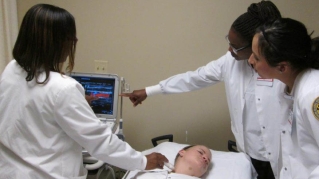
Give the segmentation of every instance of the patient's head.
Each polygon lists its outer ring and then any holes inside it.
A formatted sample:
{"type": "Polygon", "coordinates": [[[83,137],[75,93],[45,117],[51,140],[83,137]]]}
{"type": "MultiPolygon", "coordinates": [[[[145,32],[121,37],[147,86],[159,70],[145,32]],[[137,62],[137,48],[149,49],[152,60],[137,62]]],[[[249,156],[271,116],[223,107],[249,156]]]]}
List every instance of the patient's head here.
{"type": "Polygon", "coordinates": [[[196,145],[192,146],[188,146],[179,151],[175,159],[175,166],[174,164],[175,170],[174,168],[175,173],[185,174],[188,175],[193,176],[200,177],[206,173],[209,167],[211,160],[212,155],[210,149],[205,146],[201,145],[196,145]]]}

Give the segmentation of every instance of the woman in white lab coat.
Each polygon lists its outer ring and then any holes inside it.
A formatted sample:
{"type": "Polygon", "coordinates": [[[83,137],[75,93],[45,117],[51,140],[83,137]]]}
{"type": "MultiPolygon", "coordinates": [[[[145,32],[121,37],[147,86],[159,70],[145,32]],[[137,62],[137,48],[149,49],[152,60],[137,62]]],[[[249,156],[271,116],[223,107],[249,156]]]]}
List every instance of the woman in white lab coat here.
{"type": "Polygon", "coordinates": [[[227,98],[231,119],[231,128],[236,140],[238,150],[247,154],[251,157],[253,165],[257,171],[259,179],[265,178],[267,179],[278,178],[279,170],[278,162],[279,158],[280,131],[279,127],[281,122],[287,114],[286,103],[285,99],[278,92],[283,90],[284,86],[280,81],[269,79],[262,79],[254,71],[247,61],[251,53],[251,43],[256,28],[267,21],[281,17],[280,13],[275,5],[269,1],[262,1],[250,5],[247,12],[238,17],[234,22],[231,27],[226,38],[229,48],[227,53],[218,59],[210,62],[206,65],[195,70],[173,76],[161,82],[157,85],[134,91],[130,94],[123,94],[123,96],[129,96],[135,107],[148,97],[157,94],[167,94],[187,92],[210,86],[220,82],[224,81],[225,85],[227,98]]]}
{"type": "Polygon", "coordinates": [[[74,57],[77,40],[75,22],[73,16],[65,10],[55,6],[44,4],[39,4],[32,7],[26,14],[21,25],[19,34],[13,50],[14,59],[8,64],[2,73],[0,79],[0,178],[41,178],[45,179],[56,178],[71,178],[86,179],[87,172],[83,166],[82,155],[82,146],[94,157],[105,162],[128,170],[162,168],[163,164],[167,159],[163,155],[156,153],[145,156],[131,148],[129,144],[120,140],[112,133],[111,129],[99,121],[85,99],[83,87],[73,79],[62,74],[63,63],[69,58],[68,69],[72,71],[74,64],[74,57]]]}
{"type": "Polygon", "coordinates": [[[284,18],[271,23],[268,23],[258,29],[256,34],[253,39],[252,54],[249,61],[261,77],[266,78],[276,78],[286,84],[284,92],[294,100],[291,110],[291,117],[288,118],[282,127],[282,156],[283,167],[280,174],[280,179],[300,178],[304,179],[313,178],[319,178],[319,85],[319,37],[312,39],[308,33],[306,28],[302,23],[292,19],[284,18]]]}

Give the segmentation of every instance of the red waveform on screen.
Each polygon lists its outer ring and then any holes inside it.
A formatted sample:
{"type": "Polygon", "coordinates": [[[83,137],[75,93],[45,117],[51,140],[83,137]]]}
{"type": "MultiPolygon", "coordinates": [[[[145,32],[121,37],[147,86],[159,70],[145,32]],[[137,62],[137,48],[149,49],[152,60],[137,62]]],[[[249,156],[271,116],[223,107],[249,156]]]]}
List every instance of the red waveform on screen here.
{"type": "Polygon", "coordinates": [[[109,98],[110,96],[110,94],[103,94],[99,93],[94,95],[96,97],[98,97],[109,98]]]}

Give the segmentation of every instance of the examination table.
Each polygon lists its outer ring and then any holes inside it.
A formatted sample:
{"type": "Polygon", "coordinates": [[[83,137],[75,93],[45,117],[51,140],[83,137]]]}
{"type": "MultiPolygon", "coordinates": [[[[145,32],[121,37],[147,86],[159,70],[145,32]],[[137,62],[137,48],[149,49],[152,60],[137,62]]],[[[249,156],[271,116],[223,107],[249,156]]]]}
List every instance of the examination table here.
{"type": "MultiPolygon", "coordinates": [[[[205,179],[254,179],[258,177],[251,163],[249,158],[246,154],[242,153],[234,152],[228,152],[211,150],[212,154],[211,166],[209,170],[202,178],[205,179]]],[[[170,163],[174,164],[174,160],[178,151],[184,147],[188,144],[181,144],[173,142],[162,142],[153,148],[143,151],[145,155],[153,152],[157,152],[161,153],[166,156],[170,163]]],[[[142,171],[127,171],[122,179],[141,179],[146,177],[140,172],[142,171]]],[[[170,171],[165,165],[163,170],[170,171]]],[[[158,171],[161,169],[157,169],[154,171],[158,171]]],[[[153,145],[154,143],[152,139],[153,145]]]]}

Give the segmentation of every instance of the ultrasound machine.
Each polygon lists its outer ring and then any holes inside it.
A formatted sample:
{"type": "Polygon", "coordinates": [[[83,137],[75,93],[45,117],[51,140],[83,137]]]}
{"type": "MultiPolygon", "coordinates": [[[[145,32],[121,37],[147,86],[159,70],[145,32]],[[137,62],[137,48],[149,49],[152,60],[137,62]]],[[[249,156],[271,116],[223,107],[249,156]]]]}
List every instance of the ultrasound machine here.
{"type": "MultiPolygon", "coordinates": [[[[124,135],[119,133],[119,131],[122,131],[116,123],[117,117],[118,100],[120,85],[121,83],[121,90],[124,91],[125,82],[124,78],[120,78],[115,74],[106,74],[86,73],[72,72],[69,76],[76,80],[82,85],[85,90],[85,95],[97,97],[97,99],[92,101],[90,104],[94,112],[101,122],[107,125],[112,128],[113,133],[117,134],[120,139],[124,140],[124,135]]],[[[92,157],[84,148],[82,152],[86,169],[91,170],[98,170],[98,176],[105,168],[109,167],[105,163],[92,157]]],[[[120,117],[121,117],[120,121],[122,121],[122,104],[121,105],[121,110],[120,117]]],[[[122,97],[120,102],[122,103],[122,97]]]]}

